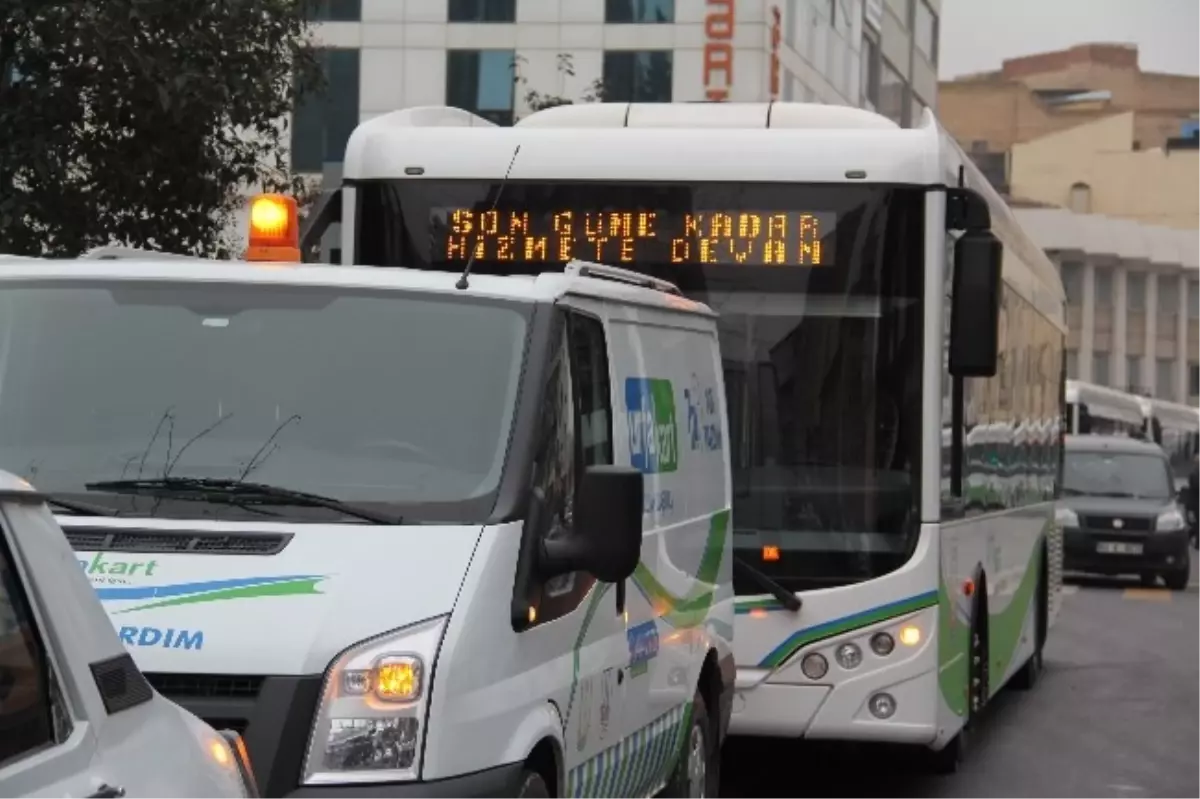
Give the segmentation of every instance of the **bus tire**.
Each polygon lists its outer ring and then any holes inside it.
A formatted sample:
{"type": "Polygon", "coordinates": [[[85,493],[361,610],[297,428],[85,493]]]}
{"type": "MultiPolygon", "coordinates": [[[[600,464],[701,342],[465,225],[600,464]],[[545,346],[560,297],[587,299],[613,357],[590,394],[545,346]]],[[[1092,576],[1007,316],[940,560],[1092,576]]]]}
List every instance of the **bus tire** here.
{"type": "Polygon", "coordinates": [[[712,726],[709,720],[706,703],[701,691],[697,690],[694,696],[689,728],[686,734],[669,782],[659,795],[665,797],[715,797],[719,795],[718,777],[720,752],[712,738],[712,726]]]}
{"type": "Polygon", "coordinates": [[[537,771],[527,768],[522,771],[516,797],[528,797],[532,799],[549,799],[550,793],[544,777],[537,771]]]}

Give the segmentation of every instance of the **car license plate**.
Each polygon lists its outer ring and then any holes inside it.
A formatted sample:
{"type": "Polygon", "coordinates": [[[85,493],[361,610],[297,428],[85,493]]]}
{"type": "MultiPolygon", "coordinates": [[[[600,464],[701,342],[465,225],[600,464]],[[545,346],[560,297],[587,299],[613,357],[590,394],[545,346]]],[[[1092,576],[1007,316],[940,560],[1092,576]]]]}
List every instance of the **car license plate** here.
{"type": "Polygon", "coordinates": [[[1099,542],[1097,545],[1097,552],[1104,554],[1135,555],[1141,555],[1143,551],[1143,545],[1140,543],[1116,542],[1099,542]]]}

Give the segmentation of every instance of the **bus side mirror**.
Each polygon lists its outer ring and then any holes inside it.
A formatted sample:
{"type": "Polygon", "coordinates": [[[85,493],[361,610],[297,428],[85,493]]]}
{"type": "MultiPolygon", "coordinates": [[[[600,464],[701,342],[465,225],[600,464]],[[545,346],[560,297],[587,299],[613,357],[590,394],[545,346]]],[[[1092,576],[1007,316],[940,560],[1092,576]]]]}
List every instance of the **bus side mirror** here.
{"type": "Polygon", "coordinates": [[[1002,288],[1002,270],[1003,248],[1000,242],[990,231],[964,233],[955,244],[949,356],[949,371],[953,377],[993,377],[997,370],[998,333],[1002,288]]]}
{"type": "Polygon", "coordinates": [[[584,472],[579,485],[573,517],[573,529],[560,538],[544,540],[538,566],[544,578],[577,571],[585,571],[605,583],[621,583],[632,575],[641,557],[644,484],[643,475],[636,469],[624,466],[598,465],[588,467],[584,472]]]}

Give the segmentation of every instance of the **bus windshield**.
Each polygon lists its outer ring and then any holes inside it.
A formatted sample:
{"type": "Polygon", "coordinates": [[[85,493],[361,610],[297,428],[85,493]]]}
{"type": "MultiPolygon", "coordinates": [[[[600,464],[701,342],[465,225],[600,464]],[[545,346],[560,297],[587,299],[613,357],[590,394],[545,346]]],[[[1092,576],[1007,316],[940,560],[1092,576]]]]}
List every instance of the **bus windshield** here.
{"type": "MultiPolygon", "coordinates": [[[[535,273],[574,258],[624,267],[666,279],[717,311],[730,426],[728,441],[733,469],[735,549],[756,568],[792,591],[862,581],[896,569],[911,557],[919,526],[924,192],[915,188],[846,184],[810,185],[764,184],[510,181],[501,192],[493,180],[402,180],[357,181],[356,262],[453,270],[473,256],[473,272],[535,273]]],[[[762,593],[761,586],[734,578],[738,593],[762,593]]]]}
{"type": "Polygon", "coordinates": [[[485,520],[492,509],[507,446],[524,351],[530,306],[464,297],[448,301],[413,293],[253,284],[104,282],[20,283],[0,280],[0,469],[28,477],[38,489],[65,500],[105,506],[125,516],[275,520],[346,521],[327,508],[272,502],[250,507],[169,496],[141,497],[88,484],[168,477],[250,481],[354,503],[412,522],[485,520]]]}

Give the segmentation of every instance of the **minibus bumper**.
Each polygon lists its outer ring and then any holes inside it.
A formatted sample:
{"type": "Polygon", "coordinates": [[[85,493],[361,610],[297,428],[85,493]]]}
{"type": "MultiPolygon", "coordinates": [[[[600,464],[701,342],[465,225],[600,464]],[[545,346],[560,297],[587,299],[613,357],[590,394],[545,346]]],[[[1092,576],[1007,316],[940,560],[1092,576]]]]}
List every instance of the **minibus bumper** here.
{"type": "Polygon", "coordinates": [[[514,763],[441,780],[343,785],[318,785],[302,787],[286,795],[293,797],[328,797],[332,799],[343,799],[374,797],[501,797],[517,795],[525,763],[514,763]]]}

